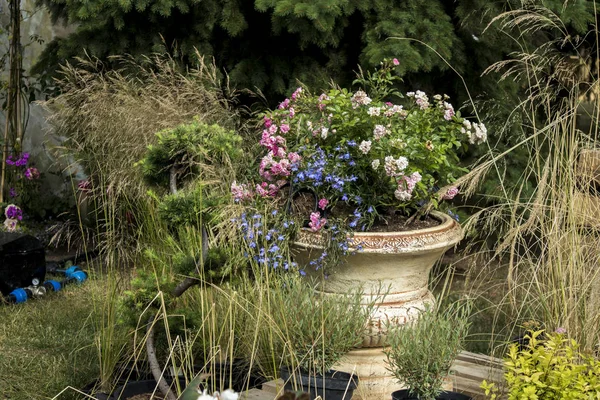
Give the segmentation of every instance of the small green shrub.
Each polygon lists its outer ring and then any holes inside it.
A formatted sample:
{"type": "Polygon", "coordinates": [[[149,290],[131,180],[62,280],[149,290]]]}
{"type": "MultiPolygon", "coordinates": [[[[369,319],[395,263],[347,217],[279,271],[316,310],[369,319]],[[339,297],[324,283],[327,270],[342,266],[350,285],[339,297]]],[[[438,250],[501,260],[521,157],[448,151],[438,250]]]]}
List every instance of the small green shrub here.
{"type": "Polygon", "coordinates": [[[452,363],[462,348],[462,344],[468,332],[470,306],[455,303],[443,312],[428,308],[421,313],[419,319],[409,324],[391,329],[387,338],[389,347],[386,351],[388,368],[401,383],[407,385],[412,395],[422,400],[433,400],[441,393],[444,380],[449,374],[452,363]]]}
{"type": "Polygon", "coordinates": [[[216,124],[209,125],[197,119],[190,123],[181,124],[174,128],[162,130],[156,134],[157,144],[148,146],[148,150],[141,164],[144,176],[149,183],[165,187],[169,185],[170,171],[174,167],[179,180],[202,176],[206,179],[212,175],[219,175],[221,171],[215,171],[211,174],[207,173],[211,169],[220,168],[220,164],[228,163],[239,159],[242,155],[241,145],[242,139],[239,135],[216,124]]]}
{"type": "MultiPolygon", "coordinates": [[[[521,350],[516,343],[510,347],[504,361],[506,382],[508,386],[508,400],[527,399],[562,400],[589,399],[600,399],[600,361],[593,356],[580,352],[578,343],[561,333],[552,333],[546,334],[541,330],[531,332],[524,337],[528,344],[521,350]]],[[[481,386],[489,398],[493,400],[499,398],[498,389],[494,384],[484,381],[481,386]]]]}

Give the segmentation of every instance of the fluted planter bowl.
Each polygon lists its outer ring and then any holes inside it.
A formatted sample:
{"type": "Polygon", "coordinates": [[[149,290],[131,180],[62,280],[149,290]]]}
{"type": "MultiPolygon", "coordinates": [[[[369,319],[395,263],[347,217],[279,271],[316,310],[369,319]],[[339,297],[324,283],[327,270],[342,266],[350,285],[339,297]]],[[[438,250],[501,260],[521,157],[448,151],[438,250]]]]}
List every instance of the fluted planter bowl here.
{"type": "MultiPolygon", "coordinates": [[[[363,338],[362,347],[384,347],[388,324],[400,325],[415,319],[428,303],[433,305],[434,299],[428,288],[429,273],[436,261],[440,259],[444,252],[458,243],[463,238],[463,231],[459,224],[448,215],[440,212],[432,212],[430,216],[439,221],[439,225],[429,228],[398,232],[358,232],[348,239],[351,253],[344,261],[329,271],[327,279],[322,280],[320,290],[332,294],[342,294],[361,287],[363,291],[363,304],[369,304],[374,298],[378,307],[373,314],[368,332],[363,338]],[[362,250],[355,251],[358,245],[362,246],[362,250]],[[381,298],[381,293],[386,293],[385,298],[381,298]]],[[[323,250],[321,233],[316,233],[302,228],[295,243],[296,259],[299,265],[304,265],[307,273],[314,274],[319,272],[312,271],[309,262],[319,257],[323,250]]]]}

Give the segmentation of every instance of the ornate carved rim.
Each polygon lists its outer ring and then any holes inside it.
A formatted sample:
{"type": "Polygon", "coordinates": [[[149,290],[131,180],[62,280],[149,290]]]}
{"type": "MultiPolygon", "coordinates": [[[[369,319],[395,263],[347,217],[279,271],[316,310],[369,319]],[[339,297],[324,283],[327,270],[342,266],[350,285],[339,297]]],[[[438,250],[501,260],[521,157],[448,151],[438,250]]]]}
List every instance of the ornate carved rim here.
{"type": "MultiPolygon", "coordinates": [[[[459,242],[463,237],[462,227],[448,215],[434,210],[430,215],[441,222],[441,224],[430,228],[399,232],[376,232],[372,233],[364,232],[355,233],[349,240],[350,250],[362,253],[372,253],[389,254],[428,251],[440,248],[448,248],[459,242]]],[[[323,235],[303,228],[299,233],[295,244],[300,247],[311,249],[323,249],[323,235]]]]}

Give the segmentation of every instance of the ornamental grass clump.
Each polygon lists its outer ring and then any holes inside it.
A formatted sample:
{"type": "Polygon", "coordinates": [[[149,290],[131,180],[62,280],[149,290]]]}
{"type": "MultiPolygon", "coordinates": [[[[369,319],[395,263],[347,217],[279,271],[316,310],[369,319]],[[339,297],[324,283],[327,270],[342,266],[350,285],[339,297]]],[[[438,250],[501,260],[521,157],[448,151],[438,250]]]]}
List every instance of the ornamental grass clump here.
{"type": "Polygon", "coordinates": [[[453,198],[459,191],[452,183],[468,171],[460,165],[459,155],[471,144],[480,144],[487,140],[487,129],[482,123],[474,123],[462,117],[449,102],[446,95],[429,96],[420,90],[402,95],[393,88],[399,78],[394,75],[398,60],[384,62],[379,70],[365,76],[361,74],[355,82],[361,88],[355,91],[335,87],[325,93],[311,94],[304,88],[299,88],[276,109],[266,114],[260,143],[267,150],[259,165],[260,182],[253,191],[257,196],[276,197],[284,186],[291,185],[291,195],[308,191],[315,196],[315,206],[303,217],[311,222],[311,228],[316,231],[326,225],[325,213],[343,216],[352,230],[365,230],[397,212],[409,217],[422,209],[437,208],[439,200],[453,198]]]}
{"type": "Polygon", "coordinates": [[[461,304],[455,303],[444,311],[428,308],[421,313],[419,318],[412,323],[396,327],[389,331],[387,341],[388,348],[384,351],[387,358],[388,369],[400,383],[408,386],[411,395],[421,400],[434,400],[442,391],[442,387],[445,378],[449,376],[451,365],[462,349],[463,342],[468,332],[469,325],[468,318],[470,311],[470,304],[461,304]]]}
{"type": "Polygon", "coordinates": [[[345,295],[331,295],[316,290],[314,286],[303,280],[290,276],[284,283],[284,289],[278,289],[273,292],[271,299],[271,316],[274,322],[282,332],[284,340],[280,354],[284,355],[282,363],[291,369],[297,368],[310,375],[321,375],[328,371],[341,360],[344,355],[360,343],[375,303],[365,306],[361,305],[362,296],[359,290],[345,295]]]}

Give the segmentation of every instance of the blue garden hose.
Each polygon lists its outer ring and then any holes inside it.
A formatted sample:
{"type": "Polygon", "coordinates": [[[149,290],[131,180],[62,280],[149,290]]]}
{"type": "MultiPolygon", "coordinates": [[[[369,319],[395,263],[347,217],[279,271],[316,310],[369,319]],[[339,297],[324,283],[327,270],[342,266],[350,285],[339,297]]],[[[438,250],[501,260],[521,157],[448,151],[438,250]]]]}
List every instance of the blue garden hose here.
{"type": "Polygon", "coordinates": [[[27,301],[28,297],[26,290],[22,288],[19,288],[14,290],[10,293],[8,297],[10,302],[19,303],[23,303],[27,301]]]}
{"type": "Polygon", "coordinates": [[[41,286],[32,286],[25,288],[18,288],[12,291],[8,296],[8,301],[12,303],[23,303],[31,298],[43,296],[46,292],[51,291],[55,292],[59,291],[67,285],[73,283],[81,284],[88,278],[88,274],[77,266],[72,266],[64,270],[57,270],[54,272],[64,273],[65,277],[63,281],[49,280],[45,281],[41,286]]]}
{"type": "Polygon", "coordinates": [[[46,280],[48,281],[44,282],[44,287],[45,287],[49,290],[56,292],[60,290],[61,290],[62,286],[60,282],[53,280],[46,280]]]}
{"type": "Polygon", "coordinates": [[[63,272],[68,280],[74,279],[75,280],[79,283],[83,283],[87,278],[87,273],[77,266],[72,266],[64,270],[57,270],[57,272],[63,272]]]}

